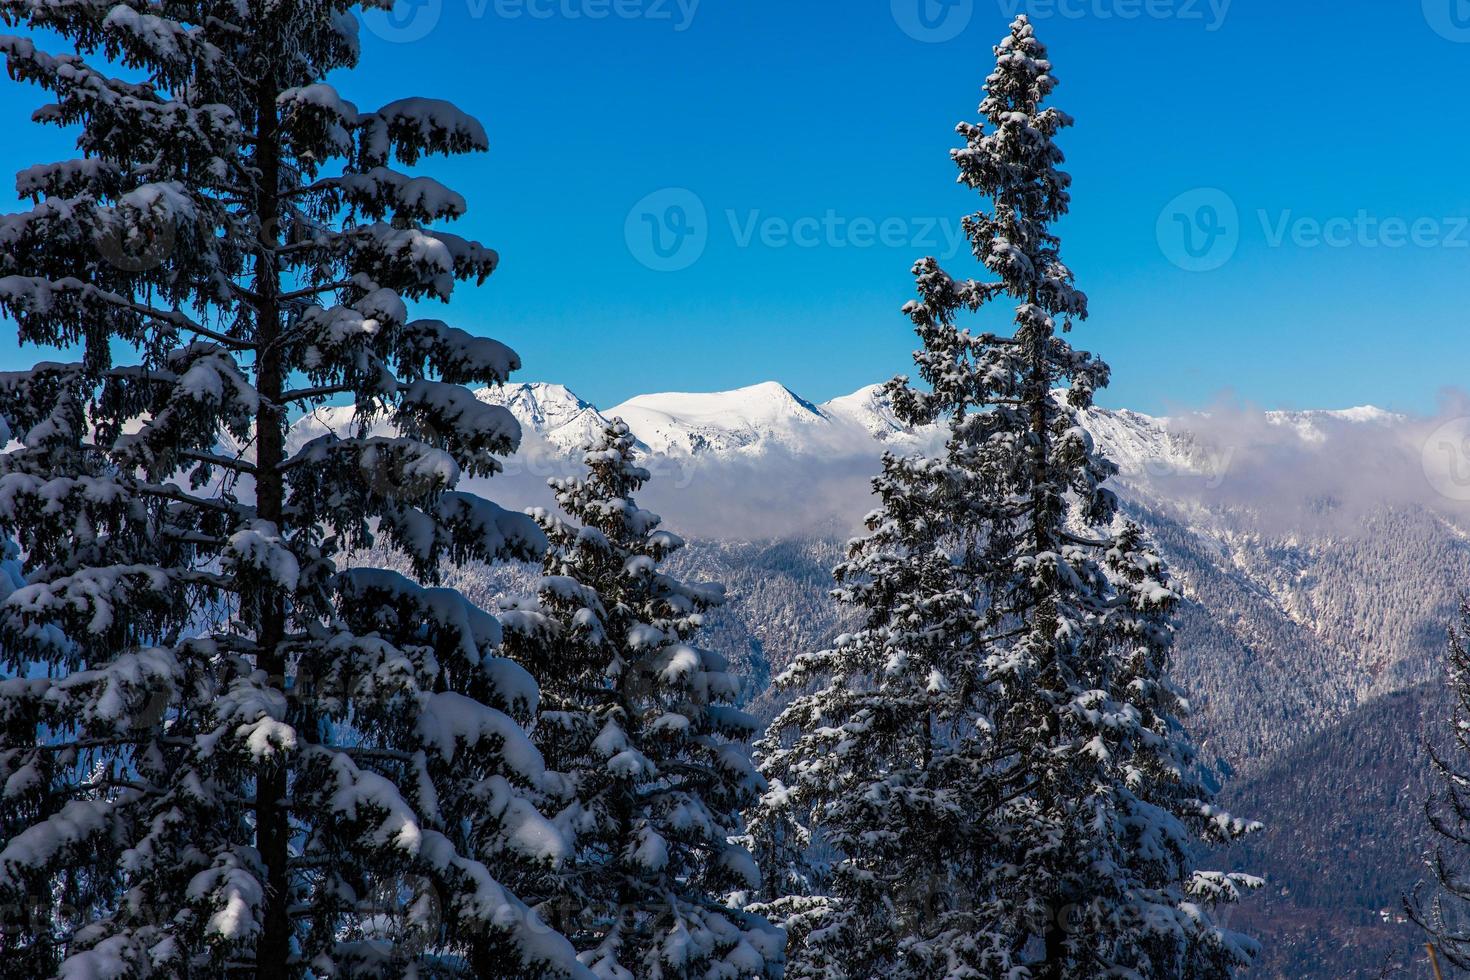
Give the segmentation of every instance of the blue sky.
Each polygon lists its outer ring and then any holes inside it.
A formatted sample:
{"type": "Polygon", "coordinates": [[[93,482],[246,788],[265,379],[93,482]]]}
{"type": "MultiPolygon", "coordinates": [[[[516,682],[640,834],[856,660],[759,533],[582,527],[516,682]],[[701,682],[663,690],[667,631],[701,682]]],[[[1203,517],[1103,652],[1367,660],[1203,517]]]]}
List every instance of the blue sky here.
{"type": "MultiPolygon", "coordinates": [[[[491,153],[425,167],[468,196],[472,211],[456,228],[500,249],[503,267],[483,288],[462,288],[449,318],[514,345],[527,364],[521,378],[562,382],[603,407],[649,390],[716,390],[774,378],[818,401],[906,370],[914,338],[899,310],[913,291],[909,269],[916,257],[937,253],[957,276],[975,273],[969,253],[951,254],[957,220],[979,200],[953,182],[954,123],[973,116],[995,43],[1013,12],[1030,12],[1063,81],[1053,101],[1079,121],[1062,139],[1075,180],[1073,213],[1059,230],[1094,314],[1074,336],[1114,365],[1114,385],[1103,402],[1153,412],[1205,405],[1226,392],[1262,407],[1339,407],[1367,403],[1414,412],[1432,410],[1442,387],[1466,385],[1470,359],[1470,4],[1461,0],[895,0],[420,0],[365,30],[362,69],[337,81],[363,107],[410,94],[451,98],[480,118],[491,134],[491,153]]],[[[0,172],[67,154],[65,136],[27,124],[38,93],[0,78],[0,172]]],[[[5,329],[0,366],[25,363],[5,329]]]]}

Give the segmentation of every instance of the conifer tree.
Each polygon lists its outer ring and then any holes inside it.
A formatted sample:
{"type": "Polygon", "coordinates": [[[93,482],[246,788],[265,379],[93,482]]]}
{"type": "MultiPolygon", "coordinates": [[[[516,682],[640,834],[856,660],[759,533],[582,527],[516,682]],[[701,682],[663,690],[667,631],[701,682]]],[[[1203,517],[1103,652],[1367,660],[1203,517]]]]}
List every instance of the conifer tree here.
{"type": "Polygon", "coordinates": [[[1446,748],[1431,741],[1427,748],[1441,787],[1426,801],[1427,822],[1440,841],[1428,859],[1435,888],[1406,897],[1405,907],[1410,917],[1423,929],[1449,964],[1460,970],[1470,970],[1470,879],[1465,872],[1470,865],[1470,761],[1470,680],[1470,602],[1461,602],[1458,625],[1451,629],[1446,677],[1453,708],[1453,743],[1446,748]]]}
{"type": "Polygon", "coordinates": [[[800,693],[759,746],[771,788],[752,820],[763,841],[800,846],[804,835],[835,855],[826,888],[778,901],[796,938],[791,975],[832,980],[874,977],[957,978],[1225,977],[1248,960],[1254,944],[1217,925],[1210,910],[1256,882],[1245,876],[1195,870],[1199,845],[1232,841],[1250,828],[1219,809],[1180,721],[1188,706],[1167,679],[1175,604],[1165,567],[1104,485],[1116,469],[1095,448],[1080,421],[1109,377],[1106,364],[1068,344],[1063,335],[1088,312],[1051,227],[1069,208],[1069,182],[1054,137],[1071,119],[1043,103],[1056,84],[1044,49],[1022,16],[999,45],[977,123],[958,126],[966,146],[952,152],[962,182],[992,202],[963,222],[975,256],[990,274],[980,281],[953,278],[931,258],[914,266],[919,297],[904,308],[923,342],[915,357],[921,386],[898,377],[887,388],[897,415],[909,426],[946,422],[949,437],[941,455],[885,458],[874,487],[881,503],[837,573],[839,599],[863,611],[864,627],[826,651],[800,656],[781,681],[800,693]],[[1011,332],[974,332],[961,320],[1008,306],[1011,332]]]}
{"type": "Polygon", "coordinates": [[[457,280],[484,281],[498,262],[493,250],[431,226],[462,215],[465,199],[432,179],[398,170],[428,156],[486,149],[482,126],[446,102],[411,98],[360,111],[322,80],[357,63],[355,5],[344,0],[183,0],[131,5],[110,0],[5,0],[0,16],[27,33],[0,38],[10,76],[51,93],[36,121],[76,128],[79,157],[26,169],[16,182],[30,209],[0,217],[0,310],[16,320],[23,343],[59,347],[78,357],[0,376],[0,411],[22,447],[0,458],[0,526],[20,542],[27,580],[0,607],[5,677],[0,683],[0,907],[30,909],[0,940],[5,972],[36,976],[564,976],[582,973],[567,942],[543,926],[500,881],[525,866],[553,867],[566,848],[533,804],[548,777],[523,727],[536,689],[526,673],[498,656],[499,623],[456,593],[432,587],[440,562],[538,557],[546,541],[532,520],[455,489],[462,476],[492,476],[521,435],[508,411],[480,403],[463,384],[499,384],[520,364],[511,349],[434,319],[410,319],[408,302],[448,300],[457,280]],[[358,430],[289,445],[288,422],[331,398],[355,398],[358,430]],[[417,579],[351,565],[350,553],[378,542],[406,553],[417,579]],[[400,436],[371,436],[374,419],[390,420],[400,436]]]}
{"type": "Polygon", "coordinates": [[[537,596],[504,613],[508,651],[519,654],[542,683],[543,700],[534,737],[550,767],[567,780],[555,822],[573,847],[573,856],[544,889],[550,919],[565,931],[595,975],[606,980],[678,980],[779,977],[785,938],[766,921],[740,910],[726,896],[758,888],[758,868],[738,838],[741,812],[764,785],[750,760],[747,741],[757,727],[753,718],[733,705],[740,690],[723,656],[695,645],[706,610],[724,601],[722,587],[681,582],[660,567],[684,542],[633,499],[650,474],[636,463],[634,436],[617,420],[585,452],[586,477],[551,481],[563,517],[542,511],[537,516],[551,543],[537,596]]]}

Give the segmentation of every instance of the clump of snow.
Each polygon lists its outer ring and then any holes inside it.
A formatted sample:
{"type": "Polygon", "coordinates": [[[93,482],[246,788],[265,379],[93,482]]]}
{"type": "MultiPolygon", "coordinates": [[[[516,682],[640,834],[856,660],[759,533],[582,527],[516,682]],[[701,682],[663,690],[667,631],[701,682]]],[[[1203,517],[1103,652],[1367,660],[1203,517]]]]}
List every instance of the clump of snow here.
{"type": "Polygon", "coordinates": [[[300,568],[298,560],[273,523],[258,520],[230,537],[225,560],[240,569],[261,577],[272,585],[293,593],[299,584],[300,568]]]}
{"type": "Polygon", "coordinates": [[[534,780],[544,772],[544,762],[525,732],[515,721],[503,713],[453,691],[422,695],[416,731],[425,748],[433,751],[448,765],[462,748],[473,750],[487,740],[492,742],[508,766],[519,775],[534,780]]]}

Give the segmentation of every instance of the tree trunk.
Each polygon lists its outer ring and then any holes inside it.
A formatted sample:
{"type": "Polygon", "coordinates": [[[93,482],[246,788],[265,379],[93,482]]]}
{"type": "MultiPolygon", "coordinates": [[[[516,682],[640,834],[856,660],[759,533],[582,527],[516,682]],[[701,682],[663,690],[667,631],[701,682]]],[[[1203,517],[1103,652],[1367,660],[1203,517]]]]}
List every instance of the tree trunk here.
{"type": "Polygon", "coordinates": [[[1058,920],[1061,913],[1055,913],[1048,924],[1045,936],[1045,960],[1038,975],[1038,980],[1064,980],[1064,972],[1066,959],[1065,938],[1065,930],[1058,920]]]}
{"type": "MultiPolygon", "coordinates": [[[[255,205],[260,229],[254,290],[259,296],[257,314],[257,387],[261,403],[256,420],[257,475],[256,479],[257,517],[281,527],[284,494],[281,468],[284,452],[280,399],[284,380],[277,342],[282,328],[278,263],[281,167],[277,109],[278,84],[269,68],[260,83],[257,105],[257,157],[259,180],[255,205]]],[[[259,980],[279,980],[289,976],[290,940],[288,857],[289,826],[287,766],[279,757],[261,763],[256,788],[257,845],[266,870],[265,916],[257,947],[256,974],[259,980]]],[[[278,592],[260,611],[257,627],[258,668],[266,673],[270,684],[285,691],[285,660],[283,646],[285,604],[278,592]]]]}
{"type": "MultiPolygon", "coordinates": [[[[1049,552],[1059,557],[1059,511],[1049,478],[1050,431],[1048,427],[1048,412],[1051,395],[1047,359],[1049,337],[1038,331],[1028,352],[1030,373],[1026,383],[1026,397],[1032,442],[1030,466],[1031,471],[1030,504],[1034,555],[1049,552]]],[[[1033,629],[1046,644],[1046,660],[1041,666],[1043,688],[1056,663],[1056,637],[1058,626],[1057,592],[1059,587],[1056,572],[1042,574],[1042,594],[1033,615],[1033,629]]],[[[1039,980],[1063,980],[1066,959],[1065,934],[1058,909],[1052,908],[1044,934],[1045,958],[1038,973],[1039,980]]],[[[1054,787],[1043,782],[1039,789],[1044,812],[1055,810],[1054,787]]],[[[1051,739],[1039,751],[1045,755],[1055,743],[1057,732],[1053,718],[1048,714],[1044,719],[1051,739]]],[[[1028,294],[1028,302],[1036,306],[1038,298],[1034,286],[1028,294]]],[[[1043,702],[1041,710],[1046,711],[1048,706],[1043,702]]],[[[1053,679],[1060,686],[1060,678],[1053,679]]]]}

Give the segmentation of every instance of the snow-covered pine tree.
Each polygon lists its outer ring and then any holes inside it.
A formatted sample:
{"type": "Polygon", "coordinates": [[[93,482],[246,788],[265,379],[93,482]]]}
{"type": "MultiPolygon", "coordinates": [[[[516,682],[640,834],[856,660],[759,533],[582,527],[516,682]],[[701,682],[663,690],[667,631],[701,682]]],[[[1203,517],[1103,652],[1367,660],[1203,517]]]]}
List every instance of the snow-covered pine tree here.
{"type": "Polygon", "coordinates": [[[1247,961],[1254,944],[1219,926],[1210,910],[1256,882],[1246,876],[1197,871],[1198,846],[1233,840],[1250,828],[1217,808],[1180,720],[1187,706],[1167,678],[1175,597],[1163,566],[1102,484],[1116,470],[1095,448],[1080,422],[1109,369],[1061,336],[1088,311],[1050,226],[1067,211],[1069,179],[1053,137],[1071,120],[1043,103],[1055,84],[1045,51],[1022,16],[998,47],[977,123],[959,126],[967,146],[952,152],[963,182],[994,203],[964,221],[975,255],[992,276],[986,281],[954,279],[929,258],[915,265],[919,298],[905,307],[924,345],[915,356],[923,387],[899,377],[888,386],[898,416],[914,427],[947,420],[949,438],[941,456],[886,459],[875,487],[881,503],[838,573],[840,599],[865,611],[865,627],[828,650],[799,658],[782,680],[803,693],[778,720],[759,748],[771,788],[753,820],[767,842],[776,821],[803,823],[836,857],[826,894],[782,901],[798,939],[791,976],[853,979],[873,977],[1222,978],[1247,961]],[[973,333],[958,321],[995,303],[1010,304],[1015,325],[1009,334],[973,333]]]}
{"type": "Polygon", "coordinates": [[[555,822],[572,845],[573,857],[545,883],[544,902],[554,910],[544,915],[565,932],[595,975],[606,980],[740,980],[780,976],[786,938],[765,920],[743,911],[726,897],[758,887],[758,872],[748,850],[738,842],[741,809],[752,804],[763,784],[750,759],[747,742],[758,724],[733,705],[739,687],[722,656],[694,645],[706,610],[724,600],[721,586],[682,583],[659,566],[684,543],[633,499],[651,475],[636,463],[635,440],[625,423],[614,421],[585,453],[586,477],[551,481],[562,515],[536,514],[551,543],[537,595],[503,612],[508,646],[540,681],[543,699],[534,738],[549,767],[567,779],[555,822]]]}
{"type": "Polygon", "coordinates": [[[51,91],[36,120],[76,128],[80,158],[26,169],[17,183],[31,210],[0,217],[0,310],[17,320],[22,342],[79,351],[81,359],[0,376],[0,411],[23,446],[0,458],[0,525],[22,545],[28,583],[0,606],[6,676],[0,683],[0,907],[35,907],[1,939],[6,974],[89,976],[585,976],[569,943],[540,924],[497,879],[526,864],[554,865],[566,847],[534,807],[546,770],[514,712],[529,712],[536,688],[526,672],[495,656],[499,623],[455,593],[431,586],[441,560],[539,559],[547,542],[535,522],[455,489],[462,475],[491,476],[520,439],[514,417],[477,400],[463,384],[499,384],[519,363],[509,348],[432,319],[409,319],[408,301],[447,300],[458,280],[484,281],[498,261],[490,249],[429,226],[464,212],[463,197],[393,165],[486,148],[481,125],[446,102],[413,98],[361,112],[322,80],[358,61],[355,5],[341,0],[204,0],[131,5],[113,0],[6,0],[0,16],[31,33],[0,38],[11,76],[51,91]],[[355,397],[359,429],[292,446],[287,422],[332,397],[355,397]],[[418,581],[350,564],[349,552],[377,541],[406,552],[418,581]],[[390,420],[400,436],[372,436],[367,425],[390,420]],[[60,36],[73,49],[49,54],[40,38],[60,36]]]}
{"type": "Polygon", "coordinates": [[[1465,872],[1470,866],[1470,602],[1461,602],[1458,624],[1451,628],[1446,680],[1454,707],[1452,720],[1453,742],[1447,746],[1432,741],[1426,746],[1441,785],[1426,803],[1427,822],[1440,840],[1428,861],[1435,887],[1404,898],[1406,911],[1436,945],[1439,952],[1455,969],[1470,970],[1470,879],[1465,872]]]}

